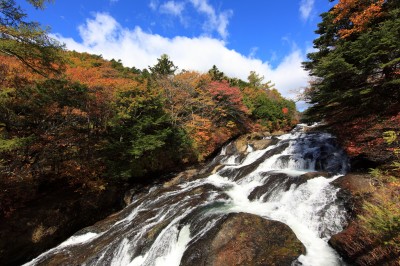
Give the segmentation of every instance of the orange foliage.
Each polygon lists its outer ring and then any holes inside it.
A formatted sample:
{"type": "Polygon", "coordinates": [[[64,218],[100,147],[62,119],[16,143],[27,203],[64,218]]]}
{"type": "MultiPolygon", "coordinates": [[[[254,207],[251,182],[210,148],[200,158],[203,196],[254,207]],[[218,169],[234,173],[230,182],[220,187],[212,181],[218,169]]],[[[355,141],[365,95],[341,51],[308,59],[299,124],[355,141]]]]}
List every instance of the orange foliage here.
{"type": "Polygon", "coordinates": [[[38,74],[31,71],[23,64],[20,61],[13,57],[7,56],[0,54],[0,79],[2,88],[8,87],[12,87],[16,88],[20,87],[37,80],[44,80],[44,77],[38,74]]]}
{"type": "Polygon", "coordinates": [[[355,33],[361,32],[365,30],[370,22],[374,19],[382,16],[382,7],[385,1],[386,0],[361,1],[363,0],[340,0],[335,6],[332,11],[335,16],[334,22],[336,23],[347,20],[349,25],[352,27],[348,28],[344,28],[339,30],[340,38],[346,38],[355,33]]]}

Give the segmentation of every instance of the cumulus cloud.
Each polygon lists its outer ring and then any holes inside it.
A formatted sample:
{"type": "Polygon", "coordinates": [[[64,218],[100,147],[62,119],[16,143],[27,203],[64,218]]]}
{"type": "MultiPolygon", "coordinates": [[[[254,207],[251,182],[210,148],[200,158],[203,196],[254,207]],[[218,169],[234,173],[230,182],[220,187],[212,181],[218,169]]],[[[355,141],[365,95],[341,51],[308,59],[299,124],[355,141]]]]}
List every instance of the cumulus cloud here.
{"type": "Polygon", "coordinates": [[[183,2],[168,1],[160,6],[160,12],[163,13],[172,15],[177,16],[181,16],[185,6],[183,2]]]}
{"type": "Polygon", "coordinates": [[[226,43],[222,40],[204,36],[192,38],[180,36],[169,38],[145,32],[139,26],[132,29],[124,28],[112,17],[105,13],[97,13],[93,19],[87,19],[85,24],[79,26],[79,33],[83,41],[79,42],[71,38],[66,38],[60,35],[55,35],[56,38],[65,43],[68,49],[102,55],[107,59],[121,59],[125,66],[134,66],[141,69],[154,65],[162,54],[168,54],[173,62],[182,69],[206,72],[215,64],[222,71],[229,76],[247,80],[250,71],[255,71],[266,78],[264,80],[271,80],[283,96],[295,99],[294,91],[307,85],[308,75],[301,67],[301,62],[305,59],[301,50],[294,46],[292,52],[285,57],[275,69],[267,62],[254,57],[254,54],[246,56],[226,47],[226,43]]]}
{"type": "Polygon", "coordinates": [[[314,4],[315,0],[301,0],[300,7],[299,9],[301,18],[305,21],[308,20],[312,13],[313,7],[314,9],[314,4]]]}
{"type": "Polygon", "coordinates": [[[217,31],[222,38],[226,39],[228,35],[228,31],[227,29],[229,22],[230,17],[234,14],[232,10],[226,10],[217,14],[216,10],[208,2],[207,0],[190,0],[196,10],[200,13],[204,14],[207,18],[207,19],[203,26],[203,29],[208,32],[217,31]]]}

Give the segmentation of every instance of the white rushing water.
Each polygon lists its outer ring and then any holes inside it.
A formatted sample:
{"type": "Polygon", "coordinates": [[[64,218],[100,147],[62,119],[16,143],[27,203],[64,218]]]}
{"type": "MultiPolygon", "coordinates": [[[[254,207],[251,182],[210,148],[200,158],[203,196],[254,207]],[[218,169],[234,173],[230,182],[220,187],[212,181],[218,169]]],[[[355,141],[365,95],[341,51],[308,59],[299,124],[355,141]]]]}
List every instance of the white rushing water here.
{"type": "MultiPolygon", "coordinates": [[[[280,139],[293,140],[283,152],[267,159],[253,172],[238,182],[233,181],[228,178],[222,177],[217,173],[208,177],[208,181],[218,187],[231,187],[225,192],[231,197],[231,212],[245,212],[255,214],[270,219],[285,223],[292,229],[298,238],[306,246],[307,254],[300,257],[299,261],[305,265],[337,265],[341,263],[336,253],[327,243],[331,234],[324,232],[328,229],[335,233],[341,231],[345,221],[345,211],[334,204],[338,189],[329,184],[341,175],[328,178],[322,176],[311,179],[297,187],[293,184],[288,191],[277,188],[267,202],[262,202],[262,197],[257,200],[249,200],[248,196],[255,188],[263,184],[269,177],[263,178],[260,173],[275,171],[297,175],[314,171],[315,163],[312,159],[305,159],[299,156],[310,151],[315,152],[317,148],[307,145],[301,145],[303,150],[302,154],[296,154],[296,159],[286,164],[278,162],[281,156],[293,154],[298,148],[298,139],[304,134],[297,133],[282,135],[280,139]]],[[[249,155],[244,163],[254,162],[262,151],[249,155]]],[[[322,142],[327,139],[332,137],[328,134],[320,134],[318,136],[322,142]]],[[[346,162],[343,162],[342,172],[346,167],[346,162]]]]}
{"type": "Polygon", "coordinates": [[[339,190],[330,183],[347,171],[347,158],[341,149],[336,145],[332,136],[325,133],[305,133],[301,130],[304,125],[300,125],[292,133],[280,136],[276,145],[272,145],[263,150],[255,150],[249,145],[244,158],[237,154],[228,154],[227,147],[223,148],[218,160],[222,166],[212,174],[177,186],[172,189],[157,187],[151,189],[148,194],[138,198],[120,214],[121,218],[100,232],[91,232],[74,236],[59,246],[43,254],[26,265],[38,265],[58,254],[62,254],[76,263],[74,256],[79,258],[79,249],[87,248],[91,250],[95,247],[97,254],[85,257],[85,265],[113,265],[117,266],[162,265],[179,265],[187,247],[209,231],[218,219],[218,214],[241,212],[251,213],[265,218],[282,222],[289,226],[306,248],[306,254],[299,257],[298,261],[304,265],[341,265],[341,260],[327,242],[332,235],[341,231],[345,223],[345,210],[337,201],[336,195],[339,190]],[[317,170],[331,172],[330,178],[314,173],[314,179],[303,175],[317,170]],[[246,172],[247,167],[252,168],[246,172]]]}

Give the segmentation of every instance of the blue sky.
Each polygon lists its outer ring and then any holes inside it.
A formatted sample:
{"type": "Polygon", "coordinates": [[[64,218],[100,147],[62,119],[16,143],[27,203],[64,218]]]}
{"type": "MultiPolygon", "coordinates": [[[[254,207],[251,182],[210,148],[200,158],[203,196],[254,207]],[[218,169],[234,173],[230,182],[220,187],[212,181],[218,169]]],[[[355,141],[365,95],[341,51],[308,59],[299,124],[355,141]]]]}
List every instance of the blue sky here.
{"type": "MultiPolygon", "coordinates": [[[[56,0],[47,6],[45,10],[36,10],[27,5],[25,1],[19,0],[18,3],[27,11],[29,18],[51,27],[51,34],[66,44],[68,49],[100,54],[107,59],[121,59],[126,66],[134,66],[142,69],[155,64],[157,58],[165,52],[180,69],[193,70],[204,72],[211,68],[214,64],[228,75],[246,80],[249,72],[253,70],[265,77],[265,81],[271,80],[285,97],[295,98],[297,93],[307,85],[308,75],[301,67],[301,62],[305,60],[306,53],[312,51],[312,42],[316,37],[314,32],[320,19],[319,14],[328,10],[335,4],[325,0],[190,0],[88,0],[84,1],[70,0],[56,0]]],[[[305,104],[299,103],[299,108],[303,109],[305,104]]]]}

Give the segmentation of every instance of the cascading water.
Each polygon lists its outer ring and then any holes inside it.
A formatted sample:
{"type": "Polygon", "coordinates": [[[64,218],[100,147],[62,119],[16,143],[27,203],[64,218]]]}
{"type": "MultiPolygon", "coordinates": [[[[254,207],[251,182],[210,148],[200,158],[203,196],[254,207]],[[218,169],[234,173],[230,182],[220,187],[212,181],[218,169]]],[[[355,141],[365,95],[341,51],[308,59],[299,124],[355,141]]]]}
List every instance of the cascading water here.
{"type": "Polygon", "coordinates": [[[204,236],[226,213],[246,212],[268,219],[282,222],[289,226],[306,248],[306,255],[301,255],[296,262],[305,265],[341,265],[341,260],[335,252],[327,243],[330,236],[342,230],[345,223],[345,210],[335,197],[338,189],[329,183],[347,171],[347,158],[343,151],[336,145],[333,137],[325,133],[303,133],[304,125],[299,125],[290,133],[276,138],[276,144],[261,150],[254,150],[252,146],[247,147],[246,155],[228,152],[226,146],[222,151],[203,172],[186,182],[168,187],[159,186],[151,189],[148,193],[135,196],[130,205],[120,212],[93,226],[82,230],[60,245],[44,253],[25,265],[36,265],[47,264],[51,261],[59,265],[179,265],[186,249],[204,236]]]}

